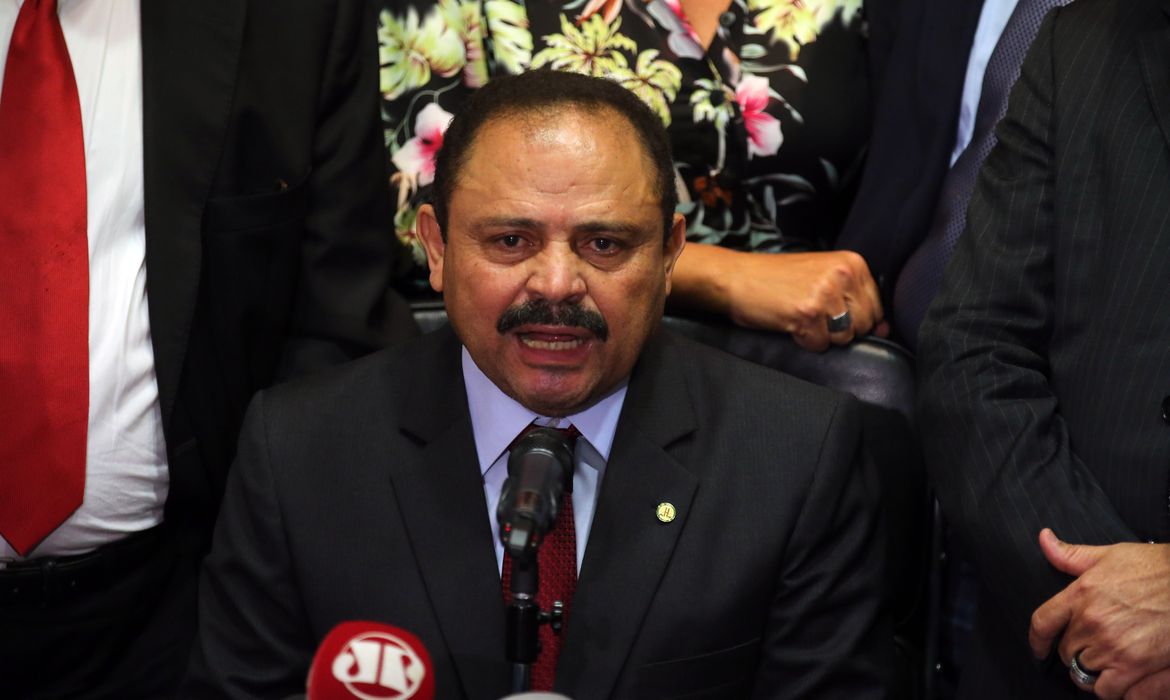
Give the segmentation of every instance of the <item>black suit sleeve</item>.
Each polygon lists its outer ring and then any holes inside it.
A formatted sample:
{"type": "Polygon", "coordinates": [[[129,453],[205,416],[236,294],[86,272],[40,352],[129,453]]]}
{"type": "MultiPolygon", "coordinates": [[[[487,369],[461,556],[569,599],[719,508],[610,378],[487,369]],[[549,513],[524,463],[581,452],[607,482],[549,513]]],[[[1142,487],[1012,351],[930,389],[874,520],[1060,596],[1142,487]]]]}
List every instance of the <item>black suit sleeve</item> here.
{"type": "Polygon", "coordinates": [[[277,375],[287,377],[365,354],[402,338],[418,335],[407,304],[391,289],[391,279],[404,254],[392,231],[388,180],[380,127],[377,51],[372,2],[335,2],[335,18],[322,79],[313,147],[313,162],[308,184],[309,205],[302,242],[298,287],[289,332],[277,375]]]}
{"type": "Polygon", "coordinates": [[[1053,208],[1056,115],[1053,109],[1059,66],[1055,60],[1060,10],[1044,20],[998,130],[998,146],[985,162],[968,214],[968,226],[921,333],[919,418],[928,465],[945,513],[977,564],[980,579],[1022,644],[1032,611],[1069,581],[1047,564],[1036,540],[1041,529],[1049,526],[1066,541],[1102,544],[1135,538],[1073,447],[1050,376],[1047,349],[1056,323],[1054,295],[1054,251],[1060,230],[1053,208]]]}
{"type": "Polygon", "coordinates": [[[206,558],[200,582],[198,633],[186,679],[178,697],[191,699],[230,698],[235,699],[285,697],[305,690],[306,675],[315,645],[305,619],[285,535],[285,518],[278,501],[279,486],[273,477],[265,408],[265,393],[256,396],[246,416],[237,458],[230,475],[211,554],[206,558]]]}
{"type": "Polygon", "coordinates": [[[843,398],[824,436],[816,470],[790,542],[784,552],[777,593],[770,613],[753,698],[885,698],[892,664],[892,637],[882,589],[885,548],[878,516],[879,489],[874,472],[862,457],[859,409],[852,398],[843,398]]]}

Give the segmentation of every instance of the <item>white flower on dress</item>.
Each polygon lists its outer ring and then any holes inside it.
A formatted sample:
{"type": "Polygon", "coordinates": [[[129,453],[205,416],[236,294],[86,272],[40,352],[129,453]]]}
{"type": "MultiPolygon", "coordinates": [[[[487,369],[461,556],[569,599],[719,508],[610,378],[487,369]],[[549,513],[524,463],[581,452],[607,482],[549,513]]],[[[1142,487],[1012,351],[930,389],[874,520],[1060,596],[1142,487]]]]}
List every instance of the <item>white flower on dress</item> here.
{"type": "Polygon", "coordinates": [[[415,135],[393,154],[392,161],[399,172],[418,186],[426,186],[434,180],[435,156],[442,145],[444,134],[453,116],[436,103],[429,103],[417,115],[414,131],[415,135]]]}

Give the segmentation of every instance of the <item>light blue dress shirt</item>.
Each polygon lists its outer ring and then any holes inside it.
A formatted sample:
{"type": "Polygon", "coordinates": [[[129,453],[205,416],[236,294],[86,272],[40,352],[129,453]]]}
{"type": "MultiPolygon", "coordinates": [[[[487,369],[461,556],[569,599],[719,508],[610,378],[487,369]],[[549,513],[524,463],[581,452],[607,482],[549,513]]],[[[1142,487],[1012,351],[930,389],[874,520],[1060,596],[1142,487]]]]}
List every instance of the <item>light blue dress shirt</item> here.
{"type": "Polygon", "coordinates": [[[625,382],[604,398],[583,412],[559,419],[544,417],[526,408],[502,392],[475,364],[467,350],[462,348],[462,369],[477,454],[483,480],[486,505],[491,525],[498,568],[502,570],[504,549],[499,539],[499,527],[496,511],[503,484],[507,476],[507,447],[533,421],[541,425],[564,428],[573,424],[582,436],[576,440],[573,482],[573,503],[577,566],[579,574],[601,484],[628,386],[625,382]]]}
{"type": "Polygon", "coordinates": [[[991,55],[1019,0],[985,0],[981,12],[967,66],[954,146],[951,157],[952,166],[971,141],[985,72],[991,55]]]}

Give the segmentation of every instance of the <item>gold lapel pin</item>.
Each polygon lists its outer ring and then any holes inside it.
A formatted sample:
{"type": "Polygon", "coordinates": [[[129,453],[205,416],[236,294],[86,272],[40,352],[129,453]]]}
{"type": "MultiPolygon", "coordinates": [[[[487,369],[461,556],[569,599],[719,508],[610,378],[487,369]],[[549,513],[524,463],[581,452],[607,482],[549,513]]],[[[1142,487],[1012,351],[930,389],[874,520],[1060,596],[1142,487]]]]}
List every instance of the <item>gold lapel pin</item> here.
{"type": "Polygon", "coordinates": [[[656,509],[656,515],[660,522],[667,523],[671,522],[675,519],[677,512],[675,506],[668,502],[661,502],[656,509]]]}

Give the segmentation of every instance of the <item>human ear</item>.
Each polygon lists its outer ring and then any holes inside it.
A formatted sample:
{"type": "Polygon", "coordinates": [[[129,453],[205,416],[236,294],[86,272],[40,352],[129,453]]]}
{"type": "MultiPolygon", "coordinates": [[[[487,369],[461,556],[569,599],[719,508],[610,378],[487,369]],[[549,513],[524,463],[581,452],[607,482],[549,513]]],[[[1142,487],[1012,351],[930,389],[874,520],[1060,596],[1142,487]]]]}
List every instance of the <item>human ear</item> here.
{"type": "Polygon", "coordinates": [[[435,291],[441,293],[443,289],[443,268],[445,249],[446,245],[432,205],[425,204],[420,207],[416,217],[416,231],[425,249],[428,263],[430,284],[435,291]]]}

